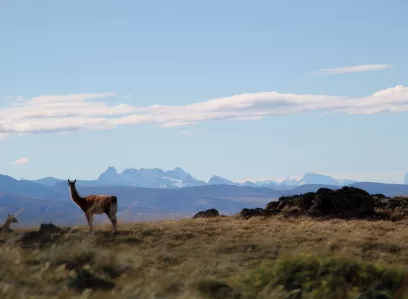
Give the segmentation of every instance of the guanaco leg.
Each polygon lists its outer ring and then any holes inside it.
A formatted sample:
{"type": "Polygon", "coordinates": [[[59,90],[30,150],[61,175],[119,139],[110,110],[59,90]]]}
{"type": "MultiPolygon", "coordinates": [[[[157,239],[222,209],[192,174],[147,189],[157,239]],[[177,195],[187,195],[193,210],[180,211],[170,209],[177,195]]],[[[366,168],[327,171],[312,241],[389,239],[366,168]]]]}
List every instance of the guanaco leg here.
{"type": "Polygon", "coordinates": [[[93,230],[93,214],[85,213],[89,227],[91,233],[93,230]]]}

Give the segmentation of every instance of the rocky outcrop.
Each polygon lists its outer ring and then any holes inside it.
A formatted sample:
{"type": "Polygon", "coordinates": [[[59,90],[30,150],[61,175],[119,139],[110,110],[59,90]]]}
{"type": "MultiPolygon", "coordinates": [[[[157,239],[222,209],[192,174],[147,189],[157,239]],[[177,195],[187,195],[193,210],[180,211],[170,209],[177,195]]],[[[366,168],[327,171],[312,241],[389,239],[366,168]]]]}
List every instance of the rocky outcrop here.
{"type": "Polygon", "coordinates": [[[397,209],[405,211],[405,210],[408,211],[408,196],[396,196],[391,198],[385,197],[380,197],[374,196],[375,208],[384,210],[389,211],[393,211],[397,209]]]}
{"type": "Polygon", "coordinates": [[[197,213],[193,216],[193,219],[200,218],[204,218],[215,217],[220,216],[218,210],[214,209],[207,209],[209,210],[201,211],[197,213]]]}
{"type": "Polygon", "coordinates": [[[266,206],[265,209],[268,210],[273,210],[278,208],[279,204],[279,202],[277,201],[271,201],[273,202],[269,202],[266,206]]]}
{"type": "Polygon", "coordinates": [[[244,208],[236,215],[240,218],[242,218],[247,219],[254,216],[265,216],[265,210],[261,208],[244,208]]]}
{"type": "Polygon", "coordinates": [[[64,234],[69,232],[72,233],[77,232],[77,230],[66,227],[61,228],[51,223],[42,223],[37,231],[31,231],[23,233],[19,241],[22,248],[26,248],[31,247],[41,247],[53,244],[57,240],[64,234]]]}
{"type": "MultiPolygon", "coordinates": [[[[364,190],[356,187],[345,186],[339,189],[334,190],[327,188],[321,188],[314,192],[310,192],[289,196],[282,196],[276,201],[269,202],[264,208],[244,208],[234,216],[243,219],[248,219],[256,216],[264,217],[276,215],[281,215],[285,217],[297,217],[302,216],[349,219],[354,218],[377,219],[389,219],[393,220],[398,219],[408,214],[408,196],[387,197],[383,194],[375,194],[371,195],[364,190]]],[[[196,214],[193,218],[204,218],[221,216],[216,209],[209,209],[196,214]]]]}
{"type": "MultiPolygon", "coordinates": [[[[400,197],[388,198],[382,194],[377,194],[371,195],[362,189],[346,186],[340,189],[334,190],[326,188],[320,188],[315,192],[311,192],[290,196],[285,196],[281,197],[276,201],[271,202],[266,205],[265,210],[268,211],[268,215],[281,214],[285,216],[297,216],[302,215],[316,217],[357,218],[365,217],[366,218],[381,218],[376,210],[394,211],[397,208],[404,210],[406,208],[408,213],[408,197],[400,197]]],[[[389,212],[384,215],[391,215],[389,212]]]]}
{"type": "Polygon", "coordinates": [[[353,187],[344,187],[337,190],[329,190],[331,189],[323,190],[319,189],[313,199],[312,205],[308,211],[309,214],[315,216],[324,216],[331,215],[344,218],[349,218],[359,216],[368,216],[374,214],[374,198],[368,193],[361,189],[353,187]]]}

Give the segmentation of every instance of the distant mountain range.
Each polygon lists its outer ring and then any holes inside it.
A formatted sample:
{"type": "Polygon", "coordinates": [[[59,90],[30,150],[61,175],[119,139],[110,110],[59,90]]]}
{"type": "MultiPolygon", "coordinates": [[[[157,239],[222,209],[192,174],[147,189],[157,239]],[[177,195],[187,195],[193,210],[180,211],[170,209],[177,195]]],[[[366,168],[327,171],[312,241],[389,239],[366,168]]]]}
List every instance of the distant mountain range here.
{"type": "MultiPolygon", "coordinates": [[[[117,196],[119,204],[118,214],[121,221],[128,220],[147,220],[152,219],[189,217],[200,210],[215,208],[225,215],[239,212],[243,208],[262,207],[267,203],[285,195],[299,194],[316,190],[322,187],[337,189],[344,185],[349,185],[363,189],[372,194],[381,193],[387,196],[408,195],[408,184],[386,184],[371,182],[356,182],[349,180],[339,180],[321,174],[306,173],[301,180],[288,179],[281,182],[267,181],[238,183],[215,175],[207,182],[197,180],[180,168],[168,171],[164,171],[160,169],[128,169],[119,174],[114,167],[110,167],[95,180],[77,180],[77,187],[80,194],[84,196],[90,194],[113,194],[117,196]]],[[[18,213],[19,225],[38,225],[42,222],[51,222],[56,224],[69,225],[78,223],[86,224],[85,218],[81,210],[72,202],[68,191],[67,180],[48,177],[37,180],[18,180],[6,175],[0,175],[0,224],[8,213],[18,213]]],[[[103,215],[95,218],[96,223],[107,222],[103,215]]]]}
{"type": "MultiPolygon", "coordinates": [[[[263,187],[270,187],[282,190],[287,190],[297,186],[312,184],[321,184],[337,186],[342,186],[356,183],[356,181],[345,179],[336,179],[329,176],[313,173],[307,173],[298,181],[292,178],[285,179],[281,182],[269,180],[252,182],[248,181],[242,183],[233,181],[219,176],[212,176],[207,182],[195,179],[192,175],[183,170],[182,168],[178,167],[173,170],[165,171],[159,168],[147,169],[142,168],[138,169],[129,168],[120,173],[113,167],[109,167],[95,180],[81,180],[82,184],[88,186],[122,186],[135,187],[158,188],[164,188],[168,189],[200,186],[209,185],[229,185],[240,186],[263,187]]],[[[36,180],[30,180],[20,179],[23,181],[28,181],[40,184],[46,186],[52,186],[65,180],[49,177],[36,180]]]]}

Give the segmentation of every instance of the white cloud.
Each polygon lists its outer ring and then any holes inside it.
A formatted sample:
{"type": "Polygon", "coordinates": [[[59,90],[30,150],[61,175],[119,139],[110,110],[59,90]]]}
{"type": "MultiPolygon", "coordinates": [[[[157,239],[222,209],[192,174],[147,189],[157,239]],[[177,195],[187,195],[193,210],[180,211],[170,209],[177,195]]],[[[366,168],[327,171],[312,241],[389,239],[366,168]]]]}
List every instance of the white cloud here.
{"type": "Polygon", "coordinates": [[[17,165],[21,165],[26,164],[30,161],[29,160],[28,158],[21,158],[17,160],[12,163],[12,164],[17,165]]]}
{"type": "Polygon", "coordinates": [[[408,112],[408,87],[397,85],[397,86],[382,90],[361,98],[315,94],[300,94],[272,92],[266,92],[239,94],[228,97],[212,99],[207,101],[183,105],[155,105],[140,107],[125,104],[107,105],[102,99],[113,96],[113,93],[96,94],[45,95],[13,103],[7,107],[0,107],[0,134],[21,134],[67,132],[75,130],[88,129],[103,129],[126,125],[148,124],[160,126],[165,128],[191,125],[205,121],[218,120],[227,120],[254,121],[275,115],[315,112],[330,112],[354,114],[370,114],[382,112],[408,112]]]}
{"type": "Polygon", "coordinates": [[[363,72],[379,70],[390,69],[394,67],[392,65],[384,64],[370,64],[368,65],[359,65],[342,67],[334,68],[322,69],[307,75],[317,75],[338,74],[343,74],[348,73],[363,72]]]}

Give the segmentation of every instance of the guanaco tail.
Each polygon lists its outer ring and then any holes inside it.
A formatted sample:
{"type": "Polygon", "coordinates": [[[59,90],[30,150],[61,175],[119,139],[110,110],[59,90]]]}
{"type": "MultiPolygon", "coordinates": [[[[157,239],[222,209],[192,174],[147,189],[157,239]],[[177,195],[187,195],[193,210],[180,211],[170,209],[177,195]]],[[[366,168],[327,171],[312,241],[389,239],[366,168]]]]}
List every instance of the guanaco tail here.
{"type": "Polygon", "coordinates": [[[84,212],[89,226],[90,232],[94,231],[93,230],[93,215],[98,214],[106,214],[112,224],[113,233],[116,233],[117,229],[117,221],[116,216],[118,203],[117,202],[117,197],[112,195],[89,195],[82,198],[77,191],[75,184],[77,180],[71,181],[68,178],[68,184],[71,197],[72,201],[84,212]]]}

